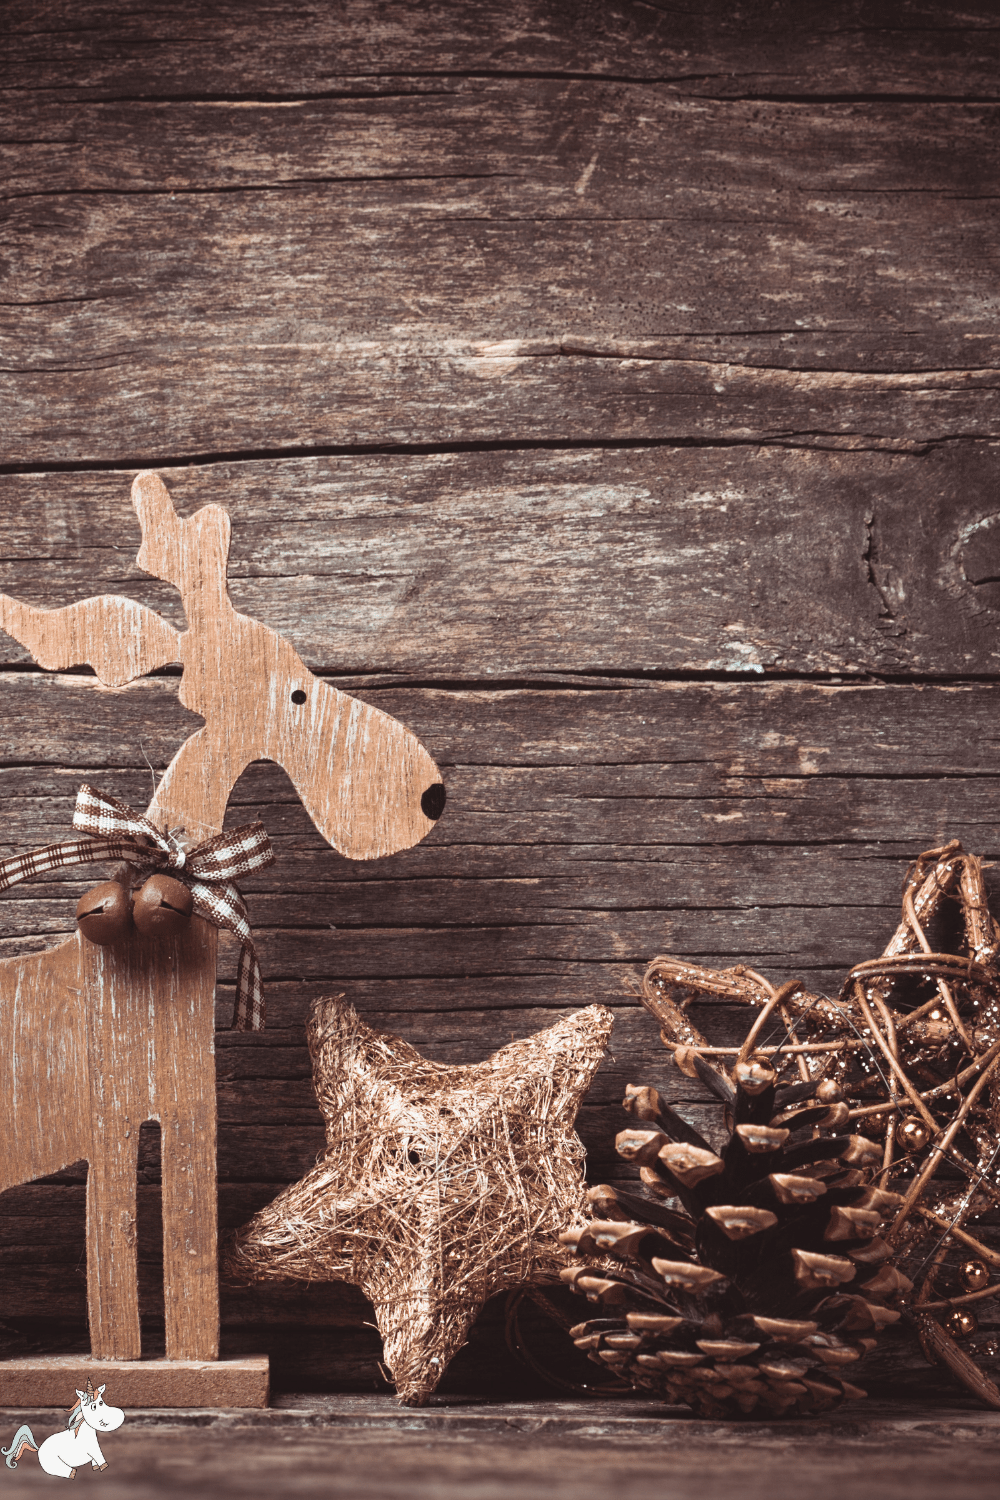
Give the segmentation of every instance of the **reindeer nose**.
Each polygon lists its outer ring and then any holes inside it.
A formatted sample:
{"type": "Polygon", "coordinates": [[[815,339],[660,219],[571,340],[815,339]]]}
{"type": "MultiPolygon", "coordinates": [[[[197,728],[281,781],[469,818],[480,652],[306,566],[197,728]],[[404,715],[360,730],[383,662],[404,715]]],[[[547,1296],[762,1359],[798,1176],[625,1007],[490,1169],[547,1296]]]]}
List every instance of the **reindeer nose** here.
{"type": "Polygon", "coordinates": [[[438,820],[444,809],[446,798],[446,790],[444,784],[438,781],[429,786],[421,796],[421,808],[425,816],[432,821],[438,820]]]}

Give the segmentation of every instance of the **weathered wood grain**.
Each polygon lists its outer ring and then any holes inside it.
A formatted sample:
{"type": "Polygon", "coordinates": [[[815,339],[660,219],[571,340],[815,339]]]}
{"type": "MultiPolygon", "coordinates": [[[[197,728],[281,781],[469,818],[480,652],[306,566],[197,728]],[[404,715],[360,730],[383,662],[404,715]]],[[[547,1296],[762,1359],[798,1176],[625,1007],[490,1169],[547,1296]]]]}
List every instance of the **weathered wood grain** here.
{"type": "MultiPolygon", "coordinates": [[[[168,464],[173,457],[319,448],[464,443],[766,442],[821,447],[920,449],[946,439],[995,436],[996,346],[976,336],[990,305],[995,215],[982,206],[940,205],[947,227],[938,232],[918,213],[891,227],[869,216],[859,224],[846,204],[842,224],[832,229],[825,205],[783,227],[762,223],[751,251],[758,264],[752,285],[743,271],[748,232],[691,227],[597,225],[425,225],[403,205],[384,234],[365,224],[363,206],[326,221],[325,209],[299,193],[288,204],[243,208],[232,198],[159,207],[106,209],[95,198],[44,208],[40,222],[54,227],[15,238],[14,294],[1,319],[7,462],[30,466],[99,461],[108,450],[135,467],[168,464]],[[33,242],[36,266],[79,246],[80,263],[69,284],[32,299],[22,251],[33,242]],[[88,250],[109,265],[116,289],[87,288],[88,250]],[[611,309],[591,310],[608,275],[621,290],[611,309]],[[248,245],[235,265],[228,249],[234,238],[248,245]],[[211,269],[225,267],[225,280],[213,287],[211,269]]],[[[36,207],[14,216],[37,224],[36,207]]]]}
{"type": "MultiPolygon", "coordinates": [[[[640,1400],[558,1400],[550,1390],[526,1410],[522,1385],[508,1389],[502,1400],[484,1400],[481,1383],[451,1388],[451,1398],[412,1417],[385,1394],[302,1397],[300,1386],[272,1412],[248,1414],[205,1411],[195,1421],[179,1413],[131,1419],[105,1443],[112,1467],[99,1480],[107,1500],[165,1500],[196,1486],[221,1500],[280,1493],[307,1500],[350,1495],[357,1500],[401,1500],[432,1495],[438,1500],[533,1500],[542,1493],[554,1500],[601,1500],[610,1492],[629,1500],[651,1500],[664,1490],[664,1471],[674,1500],[723,1500],[752,1473],[755,1493],[777,1500],[796,1500],[801,1491],[800,1468],[807,1465],[816,1489],[901,1500],[976,1500],[994,1484],[998,1436],[988,1414],[971,1411],[951,1391],[919,1413],[898,1400],[867,1403],[857,1410],[793,1427],[789,1422],[722,1423],[664,1414],[640,1400]]],[[[25,1417],[45,1433],[51,1413],[7,1409],[0,1420],[12,1432],[25,1417]]],[[[20,1473],[19,1488],[37,1476],[20,1473]]]]}
{"type": "MultiPolygon", "coordinates": [[[[246,884],[270,997],[265,1036],[218,1035],[220,1224],[233,1229],[309,1166],[323,1140],[301,1031],[312,1000],[343,989],[367,1018],[444,1061],[471,1061],[587,1002],[612,1004],[617,1033],[579,1122],[596,1179],[628,1171],[612,1151],[626,1082],[657,1082],[703,1130],[713,1128],[700,1088],[672,1071],[634,985],[651,954],[669,949],[720,966],[737,960],[828,992],[895,927],[902,872],[918,850],[952,835],[995,859],[1000,525],[997,519],[996,106],[1000,32],[987,2],[659,6],[532,0],[369,5],[196,4],[128,10],[113,0],[13,3],[0,131],[5,216],[0,327],[1,468],[0,491],[0,589],[38,607],[121,593],[186,628],[175,590],[138,572],[128,470],[161,462],[183,515],[218,500],[234,514],[233,604],[288,638],[312,671],[400,719],[443,767],[449,807],[424,846],[371,865],[352,864],[321,844],[282,771],[258,764],[236,786],[230,821],[265,820],[279,864],[246,884]]],[[[64,837],[82,779],[138,805],[199,720],[178,702],[177,668],[113,692],[78,672],[44,676],[0,635],[0,853],[64,837]]],[[[0,1312],[9,1348],[85,1346],[84,1163],[0,1197],[0,1312]]],[[[271,1352],[278,1383],[380,1384],[370,1310],[350,1289],[286,1287],[258,1293],[222,1288],[223,1352],[271,1352]]],[[[0,956],[42,951],[65,937],[86,875],[66,870],[0,900],[0,956]]],[[[159,1138],[146,1128],[139,1143],[138,1298],[149,1348],[163,1338],[159,1138]]],[[[502,1366],[502,1308],[489,1309],[454,1379],[488,1382],[502,1366]]],[[[229,1022],[236,950],[220,944],[217,1019],[229,1022]]],[[[704,1022],[719,1040],[739,1037],[744,1017],[721,1005],[704,1022]]]]}
{"type": "Polygon", "coordinates": [[[685,9],[627,1],[612,8],[596,0],[578,4],[562,0],[478,0],[474,8],[455,0],[420,5],[382,4],[375,12],[361,0],[307,10],[292,4],[200,3],[194,0],[139,11],[110,1],[88,5],[86,28],[69,0],[18,0],[7,7],[9,77],[13,87],[80,97],[217,95],[282,98],[443,88],[459,74],[613,76],[661,82],[682,95],[918,95],[995,97],[999,54],[992,4],[849,0],[832,8],[815,0],[739,5],[713,0],[685,9]]]}
{"type": "MultiPolygon", "coordinates": [[[[211,1406],[234,1409],[266,1408],[269,1401],[269,1370],[266,1356],[252,1356],[248,1359],[211,1362],[169,1359],[115,1361],[112,1377],[117,1395],[126,1407],[184,1409],[211,1406]]],[[[92,1356],[62,1355],[25,1355],[0,1363],[0,1393],[5,1403],[41,1407],[58,1405],[76,1382],[105,1388],[109,1364],[92,1356]]],[[[74,1442],[66,1467],[80,1454],[83,1444],[74,1442]]],[[[95,1460],[93,1467],[107,1468],[107,1460],[98,1465],[95,1460]]],[[[67,1477],[76,1478],[76,1468],[72,1468],[67,1477]]],[[[103,1459],[99,1446],[96,1454],[103,1459]]]]}
{"type": "MultiPolygon", "coordinates": [[[[938,446],[923,455],[785,451],[745,448],[339,456],[164,470],[182,514],[221,499],[233,514],[231,589],[234,606],[288,637],[312,671],[342,679],[374,673],[457,681],[688,672],[910,673],[967,676],[995,673],[1000,656],[1000,531],[997,521],[1000,449],[988,442],[938,446]]],[[[0,475],[4,528],[0,588],[30,604],[63,605],[98,592],[125,593],[184,629],[178,595],[134,563],[139,539],[125,475],[114,473],[0,475]]],[[[0,633],[0,662],[24,662],[28,655],[0,633]]]]}
{"type": "MultiPolygon", "coordinates": [[[[733,209],[740,213],[742,234],[799,210],[817,210],[822,200],[898,194],[915,188],[953,202],[987,200],[997,153],[993,104],[931,101],[797,102],[685,99],[659,84],[474,78],[452,80],[440,93],[299,101],[282,109],[258,102],[141,99],[67,105],[65,96],[9,95],[0,120],[11,143],[0,148],[8,199],[81,193],[179,195],[191,192],[354,184],[375,211],[368,235],[393,202],[386,185],[420,182],[423,197],[400,200],[425,220],[465,219],[469,208],[494,219],[636,217],[645,222],[684,222],[699,205],[708,224],[733,226],[733,209]],[[730,188],[740,193],[726,214],[721,198],[730,188]],[[729,152],[719,154],[721,133],[732,133],[729,152]],[[787,202],[774,196],[789,191],[805,197],[787,202]]],[[[326,205],[330,214],[347,205],[338,195],[326,205]]],[[[94,282],[109,287],[113,263],[94,282]]],[[[220,267],[208,267],[207,284],[217,284],[220,267]]]]}
{"type": "MultiPolygon", "coordinates": [[[[819,786],[825,777],[962,779],[993,774],[996,765],[992,724],[998,687],[992,681],[834,683],[774,679],[641,681],[610,677],[583,684],[468,687],[458,684],[387,685],[347,679],[354,693],[403,721],[432,745],[444,767],[491,771],[561,772],[667,766],[671,775],[714,776],[716,789],[724,790],[731,778],[781,777],[819,786]],[[956,734],[958,723],[975,727],[975,733],[956,734]]],[[[100,690],[93,678],[23,671],[3,673],[5,712],[0,722],[0,783],[41,831],[70,818],[78,769],[102,767],[139,799],[198,721],[178,704],[176,678],[144,679],[122,690],[100,690]]],[[[308,836],[315,851],[323,847],[303,816],[291,784],[278,768],[263,763],[248,769],[235,787],[229,817],[258,803],[276,819],[271,836],[308,836]]],[[[402,858],[410,862],[452,842],[446,836],[454,811],[449,805],[448,817],[402,858]]],[[[394,856],[369,867],[337,863],[359,877],[394,869],[394,856]]]]}
{"type": "Polygon", "coordinates": [[[988,104],[690,101],[653,84],[487,79],[460,81],[445,97],[331,98],[280,109],[247,101],[78,103],[12,95],[8,125],[9,287],[0,323],[8,463],[154,462],[183,455],[459,442],[757,442],[908,450],[963,436],[996,437],[997,350],[992,328],[996,145],[988,104]]]}

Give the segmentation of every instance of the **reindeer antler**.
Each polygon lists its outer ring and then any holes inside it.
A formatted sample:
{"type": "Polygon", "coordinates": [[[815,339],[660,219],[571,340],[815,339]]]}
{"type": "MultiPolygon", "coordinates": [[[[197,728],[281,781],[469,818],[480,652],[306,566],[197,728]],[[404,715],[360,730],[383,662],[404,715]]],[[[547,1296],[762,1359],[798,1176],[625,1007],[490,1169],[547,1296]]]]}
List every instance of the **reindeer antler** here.
{"type": "Polygon", "coordinates": [[[136,602],[120,596],[102,595],[55,610],[31,607],[7,595],[0,595],[0,627],[27,648],[39,665],[48,670],[61,670],[80,664],[91,665],[103,686],[118,687],[179,658],[179,634],[155,612],[136,602]]]}
{"type": "Polygon", "coordinates": [[[227,600],[226,574],[231,528],[228,513],[220,506],[208,504],[186,520],[178,516],[167,488],[156,473],[146,472],[137,476],[132,485],[132,501],[142,529],[143,541],[137,556],[138,566],[150,574],[174,585],[180,592],[188,613],[209,601],[227,600]]]}
{"type": "MultiPolygon", "coordinates": [[[[81,664],[90,665],[103,685],[116,688],[181,657],[180,634],[151,609],[121,596],[101,595],[55,610],[36,608],[0,594],[0,627],[26,647],[42,668],[58,670],[81,664]]],[[[174,585],[181,594],[190,625],[203,620],[207,612],[230,607],[225,580],[231,528],[228,515],[220,506],[207,505],[186,520],[178,516],[166,487],[156,473],[139,474],[132,485],[132,499],[144,537],[136,561],[144,571],[174,585]]]]}

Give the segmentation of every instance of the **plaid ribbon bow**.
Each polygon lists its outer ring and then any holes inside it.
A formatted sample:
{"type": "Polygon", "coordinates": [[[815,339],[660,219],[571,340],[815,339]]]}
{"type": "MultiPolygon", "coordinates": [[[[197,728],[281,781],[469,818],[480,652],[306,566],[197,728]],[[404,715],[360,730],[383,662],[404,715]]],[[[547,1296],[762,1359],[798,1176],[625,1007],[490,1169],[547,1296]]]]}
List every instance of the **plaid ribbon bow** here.
{"type": "Polygon", "coordinates": [[[230,930],[241,940],[232,1030],[263,1030],[266,1011],[262,979],[245,903],[234,877],[271,865],[275,857],[263,824],[258,822],[223,832],[187,851],[170,832],[165,833],[127,805],[85,784],[79,791],[72,824],[89,836],[85,839],[50,845],[0,861],[0,892],[22,880],[59,867],[111,859],[124,859],[145,871],[167,871],[187,884],[193,894],[193,911],[218,927],[230,930]]]}

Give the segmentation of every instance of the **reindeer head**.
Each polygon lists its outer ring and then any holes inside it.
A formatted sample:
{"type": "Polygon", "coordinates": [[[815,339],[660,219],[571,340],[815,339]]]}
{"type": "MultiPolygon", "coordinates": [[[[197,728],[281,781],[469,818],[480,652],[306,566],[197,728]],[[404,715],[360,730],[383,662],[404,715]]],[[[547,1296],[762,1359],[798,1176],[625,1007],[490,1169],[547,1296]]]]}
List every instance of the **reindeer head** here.
{"type": "Polygon", "coordinates": [[[138,565],[180,590],[189,628],[180,634],[149,609],[118,596],[100,596],[57,610],[34,609],[0,594],[0,626],[27,647],[42,667],[63,668],[85,661],[106,686],[119,686],[173,660],[183,664],[180,701],[205,719],[205,726],[183,745],[162,780],[148,813],[159,824],[182,825],[192,837],[203,838],[221,828],[229,793],[245,766],[257,759],[275,760],[286,769],[309,815],[327,841],[349,858],[371,858],[409,847],[426,835],[444,806],[444,789],[437,767],[415,737],[390,716],[343,693],[310,673],[290,645],[269,628],[233,610],[225,583],[231,523],[225,510],[208,505],[186,520],[179,517],[159,476],[147,473],[136,478],[131,494],[143,533],[138,565]]]}

